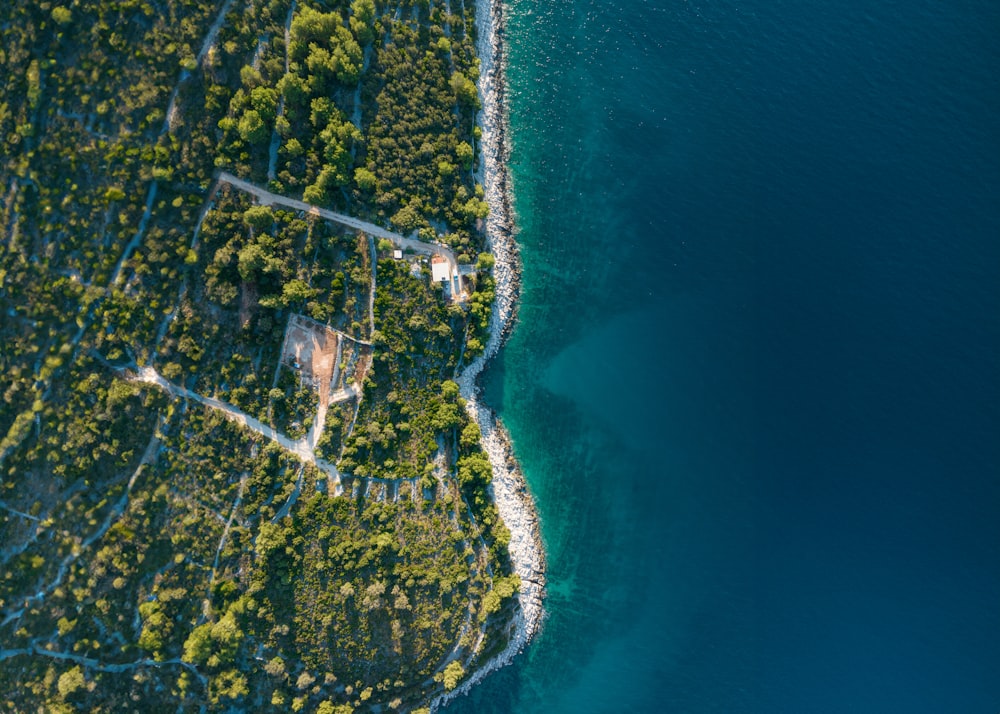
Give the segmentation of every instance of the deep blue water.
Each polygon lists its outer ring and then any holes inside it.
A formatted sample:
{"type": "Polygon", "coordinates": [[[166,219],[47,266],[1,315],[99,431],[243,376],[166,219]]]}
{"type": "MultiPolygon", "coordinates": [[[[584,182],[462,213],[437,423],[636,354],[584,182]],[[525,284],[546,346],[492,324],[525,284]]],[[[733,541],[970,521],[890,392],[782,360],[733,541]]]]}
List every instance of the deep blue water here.
{"type": "Polygon", "coordinates": [[[539,503],[550,560],[549,616],[543,633],[518,660],[449,709],[458,712],[735,712],[844,713],[1000,712],[1000,41],[1000,5],[986,0],[857,2],[781,1],[509,0],[512,169],[525,267],[520,326],[488,378],[488,399],[500,409],[539,503]]]}

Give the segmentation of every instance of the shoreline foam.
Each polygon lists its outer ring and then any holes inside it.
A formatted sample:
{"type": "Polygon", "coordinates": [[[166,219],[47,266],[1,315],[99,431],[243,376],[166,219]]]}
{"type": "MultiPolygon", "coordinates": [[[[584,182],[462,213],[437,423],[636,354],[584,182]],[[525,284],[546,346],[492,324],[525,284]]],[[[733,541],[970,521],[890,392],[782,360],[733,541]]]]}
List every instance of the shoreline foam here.
{"type": "Polygon", "coordinates": [[[515,616],[509,643],[501,653],[479,666],[453,691],[440,695],[431,702],[432,711],[469,691],[489,673],[511,662],[537,632],[544,617],[545,557],[536,507],[519,466],[514,458],[509,435],[492,410],[480,400],[479,377],[508,337],[515,321],[520,288],[519,253],[515,238],[507,161],[509,156],[505,99],[503,29],[503,0],[476,0],[477,51],[481,64],[479,87],[483,105],[478,119],[482,131],[480,177],[490,209],[486,227],[488,247],[496,260],[493,273],[496,284],[496,295],[490,319],[490,335],[483,353],[469,364],[456,380],[471,416],[477,421],[482,432],[482,445],[491,462],[493,473],[491,488],[499,515],[511,534],[509,551],[513,569],[520,577],[519,608],[515,616]]]}

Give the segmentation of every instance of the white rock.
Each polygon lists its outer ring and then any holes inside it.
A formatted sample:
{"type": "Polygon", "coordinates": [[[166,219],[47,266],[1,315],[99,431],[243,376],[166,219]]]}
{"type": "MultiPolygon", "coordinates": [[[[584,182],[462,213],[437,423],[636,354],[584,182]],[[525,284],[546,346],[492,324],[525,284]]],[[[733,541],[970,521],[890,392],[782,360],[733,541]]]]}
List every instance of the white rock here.
{"type": "Polygon", "coordinates": [[[518,249],[515,241],[507,173],[508,148],[503,89],[503,47],[498,32],[503,22],[501,0],[476,0],[476,19],[478,34],[478,53],[481,63],[479,86],[483,107],[479,118],[482,134],[480,149],[483,157],[479,174],[490,209],[486,227],[488,246],[496,260],[494,271],[496,294],[490,321],[490,335],[482,355],[471,362],[457,379],[470,414],[478,423],[482,432],[482,445],[492,464],[493,476],[491,487],[498,512],[511,534],[509,550],[514,570],[520,577],[519,609],[508,646],[497,656],[479,667],[457,688],[436,698],[431,705],[432,711],[467,692],[489,673],[509,663],[539,629],[544,617],[545,560],[536,508],[520,469],[514,461],[508,435],[489,408],[480,402],[477,379],[488,362],[495,356],[509,332],[515,319],[520,282],[518,249]]]}

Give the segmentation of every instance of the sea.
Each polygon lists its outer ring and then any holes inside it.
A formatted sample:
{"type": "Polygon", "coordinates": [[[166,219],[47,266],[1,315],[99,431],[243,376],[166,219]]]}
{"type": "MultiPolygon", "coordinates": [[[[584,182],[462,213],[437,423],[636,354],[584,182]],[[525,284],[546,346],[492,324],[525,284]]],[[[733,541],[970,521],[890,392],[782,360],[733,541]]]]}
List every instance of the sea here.
{"type": "Polygon", "coordinates": [[[519,319],[511,339],[485,376],[485,396],[507,425],[540,511],[549,567],[547,615],[542,631],[515,661],[448,707],[449,714],[762,713],[1000,713],[1000,40],[1000,5],[993,0],[545,0],[506,0],[512,184],[524,272],[519,319]]]}

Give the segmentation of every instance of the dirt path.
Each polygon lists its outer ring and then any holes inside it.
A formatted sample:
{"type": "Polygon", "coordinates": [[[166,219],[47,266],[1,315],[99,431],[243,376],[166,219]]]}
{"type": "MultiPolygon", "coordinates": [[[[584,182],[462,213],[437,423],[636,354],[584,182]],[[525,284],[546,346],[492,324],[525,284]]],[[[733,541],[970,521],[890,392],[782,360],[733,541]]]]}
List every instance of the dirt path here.
{"type": "MultiPolygon", "coordinates": [[[[125,263],[140,243],[151,214],[157,191],[158,183],[154,178],[148,190],[146,205],[136,233],[123,252],[117,264],[109,285],[114,286],[120,282],[121,272],[125,263]]],[[[201,65],[202,61],[217,39],[226,15],[232,6],[234,0],[226,0],[209,31],[196,58],[197,65],[201,65]]],[[[179,78],[170,95],[160,136],[164,135],[170,130],[176,111],[176,100],[181,86],[187,81],[191,73],[186,69],[181,71],[179,78]]]]}
{"type": "Polygon", "coordinates": [[[143,468],[152,463],[159,451],[160,442],[159,433],[164,423],[164,418],[160,417],[141,458],[139,463],[129,479],[125,491],[109,512],[100,527],[81,542],[60,564],[54,579],[36,593],[25,600],[23,608],[8,615],[0,624],[1,628],[18,619],[22,613],[34,603],[43,600],[61,584],[69,568],[79,557],[83,551],[104,535],[124,512],[132,489],[143,468]]]}
{"type": "Polygon", "coordinates": [[[154,202],[157,194],[158,184],[155,179],[151,183],[147,193],[147,198],[143,215],[140,220],[137,230],[133,237],[125,248],[117,263],[110,282],[108,286],[112,287],[120,283],[122,271],[125,263],[140,243],[145,231],[146,226],[151,215],[154,202]]]}
{"type": "Polygon", "coordinates": [[[233,0],[226,0],[209,31],[196,58],[197,63],[200,65],[204,58],[216,41],[225,19],[233,4],[233,0]]]}
{"type": "MultiPolygon", "coordinates": [[[[267,176],[269,182],[275,180],[278,155],[281,142],[280,136],[275,128],[272,132],[271,142],[269,148],[269,158],[267,176]]],[[[288,51],[290,43],[290,28],[293,16],[296,9],[297,2],[293,0],[289,9],[284,28],[284,54],[285,72],[287,75],[290,71],[290,65],[288,51]]],[[[277,116],[280,117],[284,115],[284,94],[279,100],[277,111],[277,116]]]]}
{"type": "Polygon", "coordinates": [[[452,278],[459,275],[457,260],[453,251],[446,246],[434,243],[428,243],[404,236],[363,220],[317,207],[299,200],[278,195],[241,179],[227,172],[220,172],[219,180],[256,197],[262,205],[278,205],[312,214],[365,233],[372,237],[384,238],[395,244],[401,250],[409,249],[415,252],[429,256],[440,255],[448,261],[452,278]]]}
{"type": "Polygon", "coordinates": [[[297,477],[296,483],[292,492],[286,501],[270,521],[276,523],[286,516],[292,507],[296,502],[300,494],[303,481],[304,472],[304,468],[300,467],[297,477]]]}
{"type": "Polygon", "coordinates": [[[211,397],[205,397],[166,380],[154,368],[143,367],[138,370],[135,379],[141,382],[156,385],[172,396],[177,396],[192,400],[219,411],[231,420],[267,438],[304,463],[312,464],[332,478],[334,483],[334,493],[339,494],[342,490],[340,474],[334,465],[317,457],[307,438],[293,440],[266,424],[238,409],[232,405],[211,397]]]}
{"type": "Polygon", "coordinates": [[[231,527],[242,501],[246,484],[249,474],[244,473],[241,477],[236,498],[233,503],[228,519],[227,519],[216,550],[212,566],[206,595],[203,601],[203,617],[208,617],[211,610],[211,591],[216,578],[220,556],[231,527]]]}
{"type": "Polygon", "coordinates": [[[157,660],[149,659],[142,659],[134,662],[114,664],[104,664],[97,660],[79,655],[46,649],[38,644],[37,639],[29,649],[0,650],[0,661],[19,655],[34,655],[75,662],[95,671],[119,673],[142,667],[180,666],[191,672],[202,684],[207,692],[208,686],[208,680],[195,666],[180,659],[157,660]]]}
{"type": "Polygon", "coordinates": [[[37,517],[18,510],[11,507],[1,500],[0,501],[0,509],[4,510],[12,514],[25,519],[37,522],[41,519],[37,517]]]}
{"type": "Polygon", "coordinates": [[[369,243],[371,266],[371,283],[369,293],[369,306],[368,306],[370,325],[370,330],[369,337],[373,336],[375,332],[375,321],[374,310],[376,294],[377,278],[377,254],[373,236],[369,235],[369,243]]]}

